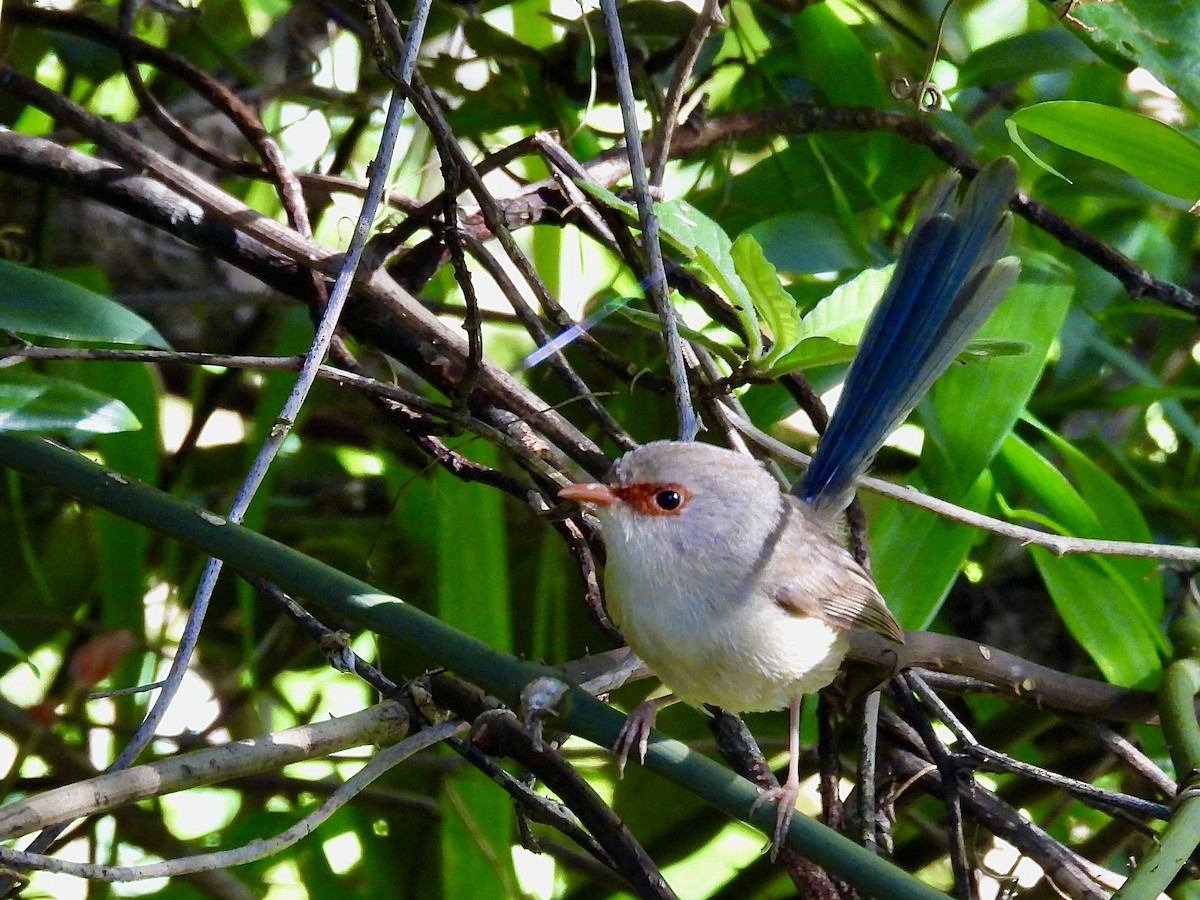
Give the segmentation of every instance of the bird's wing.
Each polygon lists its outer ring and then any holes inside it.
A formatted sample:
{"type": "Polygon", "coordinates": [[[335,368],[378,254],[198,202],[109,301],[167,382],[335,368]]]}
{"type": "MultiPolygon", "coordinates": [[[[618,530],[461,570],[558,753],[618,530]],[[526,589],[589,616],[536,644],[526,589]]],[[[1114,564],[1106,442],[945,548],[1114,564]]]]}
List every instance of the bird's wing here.
{"type": "Polygon", "coordinates": [[[783,609],[792,614],[815,617],[841,628],[870,630],[898,643],[904,643],[903,631],[868,574],[822,525],[817,517],[793,497],[788,497],[787,516],[795,521],[799,516],[804,525],[784,528],[785,536],[775,553],[780,562],[777,571],[789,572],[771,587],[772,598],[783,609]]]}

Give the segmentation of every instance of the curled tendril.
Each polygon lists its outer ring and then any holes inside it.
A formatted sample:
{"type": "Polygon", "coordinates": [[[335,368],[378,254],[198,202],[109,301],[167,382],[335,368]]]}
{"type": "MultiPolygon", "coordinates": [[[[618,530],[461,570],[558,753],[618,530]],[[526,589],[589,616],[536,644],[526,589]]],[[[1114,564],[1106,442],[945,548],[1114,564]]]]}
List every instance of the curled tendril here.
{"type": "Polygon", "coordinates": [[[928,80],[914,82],[905,77],[899,77],[892,80],[890,87],[892,95],[896,98],[902,100],[915,100],[919,112],[932,112],[942,108],[944,101],[944,94],[936,84],[928,80]]]}

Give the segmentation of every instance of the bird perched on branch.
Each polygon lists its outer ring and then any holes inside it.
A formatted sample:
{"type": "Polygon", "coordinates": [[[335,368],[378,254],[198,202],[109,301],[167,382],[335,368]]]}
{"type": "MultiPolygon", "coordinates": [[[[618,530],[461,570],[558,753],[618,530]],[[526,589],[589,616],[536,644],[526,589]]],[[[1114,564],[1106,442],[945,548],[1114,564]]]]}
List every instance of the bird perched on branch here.
{"type": "Polygon", "coordinates": [[[644,758],[656,709],[675,699],[739,712],[790,709],[790,761],[784,784],[761,793],[757,802],[778,801],[772,851],[776,852],[786,836],[799,792],[798,760],[800,697],[829,685],[844,661],[850,629],[869,629],[900,643],[904,634],[869,576],[838,539],[837,520],[853,497],[854,485],[882,445],[1000,301],[1020,271],[1016,258],[1001,258],[1013,229],[1007,206],[1017,187],[1017,166],[1004,157],[982,169],[959,202],[957,173],[941,177],[934,185],[901,252],[894,274],[864,333],[838,405],[806,473],[787,495],[759,461],[732,450],[695,442],[658,441],[631,450],[615,463],[603,482],[566,486],[559,496],[590,506],[598,517],[607,551],[605,593],[609,614],[629,644],[673,693],[644,703],[629,716],[615,748],[622,768],[632,747],[644,758]]]}

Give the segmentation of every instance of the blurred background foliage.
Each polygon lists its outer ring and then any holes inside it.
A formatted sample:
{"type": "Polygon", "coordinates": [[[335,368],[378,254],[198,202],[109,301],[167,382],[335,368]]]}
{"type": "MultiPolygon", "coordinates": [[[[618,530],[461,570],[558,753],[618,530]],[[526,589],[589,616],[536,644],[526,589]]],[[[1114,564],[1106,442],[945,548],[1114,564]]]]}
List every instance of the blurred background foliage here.
{"type": "MultiPolygon", "coordinates": [[[[980,336],[1009,346],[951,370],[878,459],[878,472],[977,510],[1067,535],[1193,545],[1198,525],[1196,255],[1200,14],[1186,4],[959,0],[949,6],[918,0],[728,0],[690,78],[662,197],[685,200],[729,236],[752,235],[794,302],[802,336],[781,365],[735,390],[754,423],[801,449],[815,437],[786,379],[803,378],[821,393],[837,386],[886,267],[910,221],[920,186],[953,163],[1017,156],[1025,193],[1079,230],[1073,237],[1026,209],[1013,240],[1025,274],[980,336]],[[900,96],[927,75],[942,99],[924,112],[900,96]]],[[[225,509],[294,378],[290,372],[164,362],[29,358],[28,347],[132,347],[266,356],[302,353],[311,336],[310,297],[269,278],[220,235],[183,234],[53,159],[25,154],[33,144],[138,170],[15,77],[25,77],[125,131],[265,217],[284,218],[277,187],[258,173],[207,164],[157,130],[122,69],[115,5],[93,2],[42,8],[8,3],[0,16],[1,325],[8,336],[0,382],[0,429],[51,434],[123,473],[215,511],[225,509]]],[[[506,653],[554,664],[611,646],[587,612],[577,558],[537,509],[554,487],[473,428],[432,427],[440,445],[529,489],[504,491],[437,466],[419,424],[406,429],[352,389],[319,383],[247,522],[280,542],[375,584],[506,653]]],[[[134,645],[107,676],[114,688],[156,680],[171,655],[204,559],[189,549],[8,472],[0,504],[0,627],[4,635],[0,769],[10,798],[74,780],[110,759],[144,711],[142,695],[83,703],[67,666],[89,638],[124,629],[134,645]]],[[[1135,558],[1055,557],[868,495],[872,561],[881,589],[903,624],[977,639],[1039,663],[1129,687],[1155,688],[1171,648],[1164,631],[1186,593],[1191,573],[1135,558]]],[[[601,897],[623,892],[613,873],[540,828],[542,856],[526,851],[510,799],[455,755],[429,752],[397,770],[294,849],[231,873],[250,895],[273,897],[601,897]]],[[[292,170],[312,176],[303,182],[315,239],[333,251],[347,241],[391,84],[378,72],[362,7],[339,0],[209,0],[142,7],[133,33],[226,85],[255,109],[292,170]]],[[[622,141],[613,70],[598,8],[555,0],[434,3],[417,70],[466,156],[475,163],[547,130],[607,188],[626,184],[603,168],[622,141]]],[[[638,271],[575,216],[543,157],[524,146],[485,180],[548,291],[576,319],[619,297],[629,305],[593,330],[620,366],[575,342],[565,355],[624,432],[639,442],[675,434],[660,340],[645,320],[638,271]]],[[[258,734],[362,707],[373,695],[232,574],[220,583],[190,678],[152,754],[258,734]]],[[[635,765],[619,783],[605,753],[579,740],[562,750],[616,809],[682,897],[779,897],[793,887],[761,854],[762,837],[635,765]]],[[[362,759],[362,752],[164,799],[76,828],[66,855],[103,861],[166,857],[274,834],[362,759]]],[[[983,742],[1020,760],[1151,798],[1157,789],[1060,717],[975,694],[955,704],[983,742]]],[[[517,369],[535,343],[513,313],[514,292],[471,250],[484,353],[614,456],[623,434],[600,426],[550,364],[517,369]]],[[[1148,846],[1146,831],[1016,775],[979,775],[979,780],[1080,856],[1119,873],[1148,846]]],[[[619,8],[645,129],[653,129],[697,9],[685,3],[636,0],[619,8]]],[[[466,308],[439,222],[422,212],[389,272],[460,336],[466,308]]],[[[395,202],[375,224],[381,235],[400,227],[444,186],[435,138],[410,111],[389,179],[395,202]]],[[[898,800],[894,859],[939,888],[950,886],[940,797],[914,792],[898,800]]],[[[249,154],[229,119],[200,98],[186,75],[142,60],[141,77],[164,108],[223,155],[249,154]]],[[[719,377],[745,375],[746,341],[708,292],[679,288],[677,307],[690,331],[723,352],[719,377]]],[[[446,382],[351,326],[345,339],[374,376],[454,406],[446,382]]],[[[222,887],[182,879],[109,887],[38,874],[27,896],[225,896],[222,887]]],[[[1051,897],[1051,888],[1013,847],[984,830],[970,836],[976,861],[1009,889],[1051,897]]],[[[401,682],[442,662],[401,653],[347,621],[357,651],[401,682]]],[[[711,752],[710,731],[695,710],[671,708],[659,719],[662,731],[711,752]]],[[[772,760],[784,751],[784,716],[753,715],[748,722],[772,760]]],[[[1140,725],[1124,733],[1171,771],[1160,731],[1140,725]]],[[[463,193],[453,226],[487,242],[473,196],[463,193]]],[[[619,690],[613,701],[630,708],[643,685],[619,690]]],[[[1173,895],[1200,896],[1184,879],[1173,895]]]]}

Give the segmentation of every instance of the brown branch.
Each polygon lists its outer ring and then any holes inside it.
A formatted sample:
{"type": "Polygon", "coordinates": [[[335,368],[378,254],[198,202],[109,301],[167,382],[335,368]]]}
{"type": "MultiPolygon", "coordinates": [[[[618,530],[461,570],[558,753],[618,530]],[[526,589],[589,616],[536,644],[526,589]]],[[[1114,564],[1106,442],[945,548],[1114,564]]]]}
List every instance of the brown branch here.
{"type": "MultiPolygon", "coordinates": [[[[329,249],[256,212],[176,166],[107,123],[8,68],[0,66],[0,86],[49,109],[82,132],[129,157],[130,166],[162,176],[172,184],[168,190],[159,181],[44,140],[10,132],[0,133],[0,168],[61,186],[116,207],[223,259],[292,297],[305,296],[305,269],[314,268],[329,276],[336,271],[339,257],[329,249]]],[[[384,273],[376,273],[358,285],[345,319],[352,333],[404,362],[445,393],[453,393],[464,372],[467,352],[465,342],[384,273]]],[[[485,359],[471,404],[503,406],[542,432],[559,448],[599,476],[609,463],[592,441],[499,367],[485,359]]]]}
{"type": "MultiPolygon", "coordinates": [[[[928,118],[895,111],[866,108],[830,108],[798,103],[792,106],[732,114],[676,131],[670,149],[670,158],[688,158],[734,140],[773,134],[836,132],[889,132],[928,149],[938,158],[972,177],[981,165],[966,149],[935,127],[928,118]]],[[[1023,218],[1116,277],[1131,297],[1152,299],[1194,315],[1200,313],[1200,301],[1184,287],[1157,278],[1113,247],[1071,223],[1028,195],[1017,193],[1010,207],[1023,218]]],[[[552,179],[529,185],[517,196],[500,202],[521,207],[525,225],[535,224],[551,206],[544,198],[548,190],[556,193],[552,179]]],[[[603,152],[585,164],[592,178],[601,185],[612,186],[630,174],[623,149],[603,152]]],[[[647,152],[654,153],[653,143],[647,143],[647,152]]]]}
{"type": "Polygon", "coordinates": [[[909,669],[922,669],[972,677],[998,688],[1000,693],[1047,708],[1111,721],[1144,722],[1152,720],[1158,713],[1154,693],[1129,689],[1056,671],[995,648],[962,638],[928,632],[905,631],[905,645],[897,645],[879,636],[860,632],[852,633],[848,660],[866,664],[875,673],[864,680],[877,685],[888,675],[909,669]]]}
{"type": "MultiPolygon", "coordinates": [[[[539,751],[515,715],[508,711],[505,715],[489,715],[485,720],[485,728],[473,733],[473,741],[488,753],[510,757],[532,772],[576,814],[613,860],[615,866],[640,897],[674,898],[674,894],[650,857],[630,833],[622,821],[598,796],[588,783],[561,756],[544,745],[539,751]]],[[[435,703],[471,721],[501,708],[500,704],[476,688],[448,675],[435,675],[429,680],[435,703]]]]}

